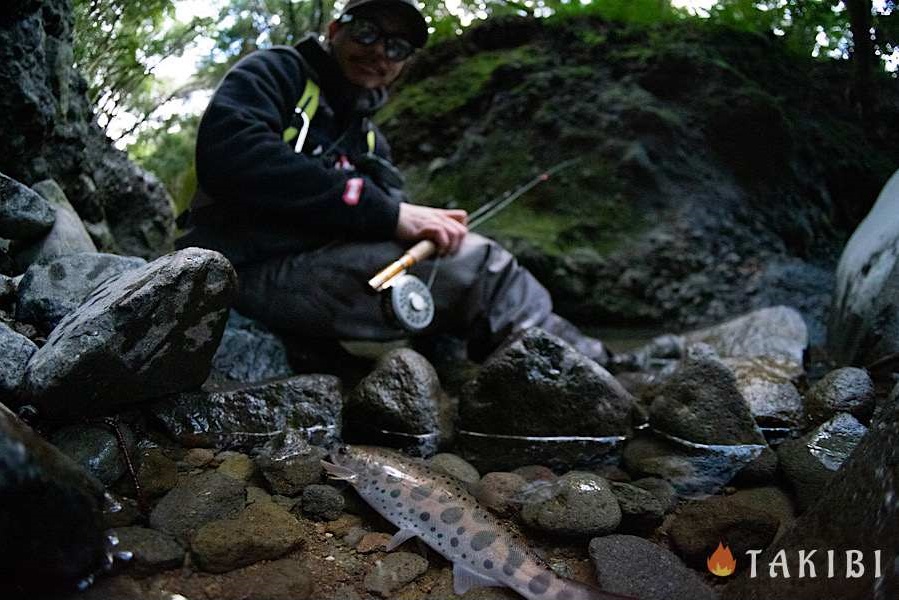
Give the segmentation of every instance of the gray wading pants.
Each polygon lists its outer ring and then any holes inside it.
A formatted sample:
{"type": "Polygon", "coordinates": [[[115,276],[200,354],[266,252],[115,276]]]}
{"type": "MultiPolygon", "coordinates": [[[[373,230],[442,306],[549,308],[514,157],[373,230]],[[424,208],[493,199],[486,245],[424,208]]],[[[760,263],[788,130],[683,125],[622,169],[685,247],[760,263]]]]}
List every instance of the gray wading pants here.
{"type": "MultiPolygon", "coordinates": [[[[398,242],[336,241],[321,248],[300,254],[277,257],[239,268],[238,310],[275,329],[288,331],[306,337],[377,340],[398,339],[410,335],[387,320],[379,296],[370,291],[367,281],[378,271],[403,254],[406,247],[398,242]]],[[[551,314],[552,305],[549,293],[512,255],[493,240],[469,232],[457,254],[440,258],[432,288],[436,306],[434,321],[423,334],[446,333],[468,339],[471,354],[482,356],[491,351],[510,333],[540,324],[551,314]]],[[[427,282],[434,267],[435,258],[413,266],[410,272],[427,282]]]]}

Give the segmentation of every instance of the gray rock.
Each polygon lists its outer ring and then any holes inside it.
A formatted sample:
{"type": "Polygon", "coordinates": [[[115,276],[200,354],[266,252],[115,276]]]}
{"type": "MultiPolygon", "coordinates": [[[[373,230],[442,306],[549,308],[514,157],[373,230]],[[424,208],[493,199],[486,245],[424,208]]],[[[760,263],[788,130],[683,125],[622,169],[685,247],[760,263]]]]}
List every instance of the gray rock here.
{"type": "Polygon", "coordinates": [[[875,406],[875,390],[873,381],[867,371],[858,368],[846,367],[829,372],[810,389],[806,401],[806,407],[810,420],[816,424],[821,423],[831,418],[838,413],[848,413],[865,422],[871,417],[875,406]]]}
{"type": "MultiPolygon", "coordinates": [[[[116,435],[111,427],[96,425],[87,425],[75,424],[56,431],[51,438],[52,443],[79,465],[108,486],[112,485],[125,473],[126,467],[116,435]]],[[[136,443],[134,434],[126,424],[119,424],[119,428],[127,445],[127,451],[132,454],[136,443]]]]}
{"type": "Polygon", "coordinates": [[[287,348],[283,342],[263,325],[232,310],[219,346],[213,359],[213,368],[228,380],[250,383],[289,377],[295,374],[289,363],[287,348]]]}
{"type": "MultiPolygon", "coordinates": [[[[316,588],[316,581],[309,567],[299,558],[284,558],[278,560],[256,564],[233,571],[224,576],[223,584],[216,600],[305,600],[313,598],[317,600],[321,597],[315,594],[316,588]]],[[[352,600],[347,597],[338,597],[342,600],[352,600]]]]}
{"type": "Polygon", "coordinates": [[[702,359],[686,361],[678,371],[662,385],[650,407],[650,423],[653,428],[687,441],[702,444],[765,444],[764,438],[756,426],[747,404],[739,390],[735,376],[721,361],[713,359],[702,359]]]}
{"type": "Polygon", "coordinates": [[[663,479],[652,477],[645,477],[634,481],[633,480],[632,485],[650,492],[654,495],[659,502],[665,514],[670,513],[677,505],[678,497],[677,492],[673,486],[667,481],[663,479]]]}
{"type": "Polygon", "coordinates": [[[771,486],[765,486],[738,490],[731,495],[727,496],[729,503],[735,505],[739,504],[768,514],[772,521],[777,521],[779,525],[775,538],[775,542],[795,521],[796,517],[794,502],[786,492],[777,487],[771,486]]]}
{"type": "Polygon", "coordinates": [[[699,342],[709,344],[721,357],[740,358],[767,357],[787,360],[797,365],[802,365],[804,353],[808,345],[808,335],[806,326],[801,315],[794,309],[785,305],[757,310],[727,322],[705,329],[685,334],[687,345],[699,342]]]}
{"type": "Polygon", "coordinates": [[[282,556],[297,547],[302,540],[303,529],[294,516],[273,502],[253,502],[234,518],[209,522],[199,528],[190,546],[193,556],[200,568],[211,573],[221,573],[256,563],[262,560],[271,560],[282,556]]]}
{"type": "Polygon", "coordinates": [[[16,181],[0,173],[0,237],[13,240],[27,240],[50,231],[56,219],[54,207],[38,194],[16,181]]]}
{"type": "Polygon", "coordinates": [[[341,493],[332,486],[326,485],[313,484],[305,487],[302,494],[302,508],[303,514],[315,520],[328,521],[335,520],[340,517],[345,505],[345,501],[341,493]]]}
{"type": "Polygon", "coordinates": [[[480,475],[475,467],[457,455],[448,453],[440,453],[430,458],[428,462],[433,470],[439,472],[449,475],[467,484],[476,484],[480,479],[480,475]]]}
{"type": "Polygon", "coordinates": [[[192,554],[198,565],[206,572],[221,573],[261,561],[275,559],[296,548],[302,542],[303,530],[296,518],[283,508],[272,502],[255,502],[247,507],[234,518],[210,522],[199,528],[191,543],[192,554]]]}
{"type": "Polygon", "coordinates": [[[655,436],[640,436],[626,443],[623,453],[623,460],[627,470],[633,477],[653,477],[667,480],[682,497],[700,497],[715,493],[730,482],[744,470],[753,466],[768,447],[759,445],[689,445],[655,436]]]}
{"type": "Polygon", "coordinates": [[[180,542],[188,542],[199,527],[209,522],[235,516],[244,507],[245,499],[244,485],[234,479],[213,471],[186,478],[160,500],[150,515],[150,527],[174,535],[180,542]]]}
{"type": "Polygon", "coordinates": [[[16,319],[36,326],[40,332],[47,334],[67,315],[76,309],[96,287],[108,278],[147,265],[142,258],[93,253],[78,253],[59,257],[33,264],[28,268],[18,287],[16,310],[16,319]]]}
{"type": "Polygon", "coordinates": [[[794,490],[800,510],[804,511],[817,501],[825,487],[868,431],[865,427],[849,414],[841,413],[801,438],[787,441],[778,446],[777,452],[781,468],[794,490]]]}
{"type": "Polygon", "coordinates": [[[895,172],[886,184],[870,212],[853,234],[843,252],[838,265],[836,290],[828,324],[828,351],[838,364],[866,365],[882,357],[899,352],[899,254],[899,172],[895,172]]]}
{"type": "Polygon", "coordinates": [[[899,475],[895,466],[899,463],[899,403],[888,404],[872,424],[869,432],[819,495],[812,499],[811,506],[774,544],[758,557],[759,565],[765,565],[772,560],[777,552],[785,551],[791,578],[750,578],[745,573],[734,580],[728,587],[727,598],[735,600],[754,600],[760,598],[775,600],[819,600],[823,598],[834,598],[858,600],[891,600],[899,596],[899,573],[895,570],[896,542],[899,537],[899,475]],[[837,549],[837,573],[845,573],[845,556],[841,549],[855,549],[862,552],[866,572],[861,578],[827,577],[826,552],[820,551],[812,558],[818,577],[798,578],[798,551],[816,549],[837,549]],[[882,554],[882,578],[874,579],[874,553],[878,549],[882,554]]]}
{"type": "Polygon", "coordinates": [[[33,355],[27,367],[23,388],[30,401],[51,416],[76,415],[158,397],[199,386],[208,376],[210,362],[221,335],[236,285],[236,276],[230,263],[219,253],[197,249],[188,249],[162,257],[142,268],[126,272],[101,284],[75,312],[69,314],[54,330],[43,347],[33,355]],[[73,401],[72,386],[78,386],[77,401],[73,401]]]}
{"type": "MultiPolygon", "coordinates": [[[[7,276],[7,275],[0,274],[0,305],[4,305],[12,303],[15,299],[20,279],[7,276]]],[[[0,271],[2,271],[2,248],[0,248],[0,271]]]]}
{"type": "Polygon", "coordinates": [[[184,393],[174,398],[152,404],[151,410],[169,433],[184,445],[192,447],[235,447],[247,450],[260,447],[287,431],[294,430],[303,434],[311,443],[326,444],[340,436],[343,399],[341,382],[337,377],[329,375],[302,375],[279,381],[232,387],[215,388],[205,391],[184,393]]]}
{"type": "Polygon", "coordinates": [[[791,362],[780,358],[757,357],[745,359],[724,359],[724,363],[734,372],[739,390],[749,407],[750,411],[759,427],[780,428],[798,428],[804,424],[804,409],[802,399],[794,381],[803,375],[801,368],[791,362]]]}
{"type": "Polygon", "coordinates": [[[133,552],[132,560],[128,563],[130,571],[140,575],[149,575],[166,570],[180,567],[183,563],[185,551],[179,543],[171,536],[155,530],[137,526],[116,528],[112,531],[119,539],[119,550],[133,552]]]}
{"type": "MultiPolygon", "coordinates": [[[[367,433],[382,430],[403,434],[422,435],[439,434],[441,405],[446,404],[447,400],[435,370],[425,358],[413,350],[405,348],[390,351],[378,361],[373,371],[360,382],[347,399],[346,414],[347,428],[358,437],[371,439],[367,433]]],[[[431,453],[437,449],[434,443],[431,453]]]]}
{"type": "Polygon", "coordinates": [[[645,600],[715,600],[718,596],[699,576],[688,568],[671,552],[644,539],[627,535],[613,535],[590,540],[589,553],[595,567],[597,579],[603,591],[620,594],[645,600]]]}
{"type": "Polygon", "coordinates": [[[704,569],[708,558],[716,549],[720,541],[728,546],[736,557],[744,557],[747,550],[766,548],[773,540],[781,523],[774,513],[745,503],[735,502],[728,496],[714,496],[704,500],[691,502],[679,511],[668,529],[668,533],[678,554],[689,564],[698,569],[704,569]]]}
{"type": "Polygon", "coordinates": [[[16,247],[13,256],[18,267],[23,270],[35,262],[78,253],[96,253],[97,249],[78,215],[56,182],[48,180],[34,185],[33,189],[54,205],[56,216],[51,230],[43,237],[29,244],[16,247]]]}
{"type": "Polygon", "coordinates": [[[665,514],[666,508],[659,499],[652,492],[637,486],[626,483],[610,482],[611,488],[617,500],[622,514],[621,524],[618,529],[620,533],[628,533],[647,537],[661,524],[665,514]]]}
{"type": "Polygon", "coordinates": [[[104,563],[107,543],[102,520],[104,490],[101,484],[54,447],[42,439],[0,404],[0,495],[3,499],[3,510],[0,519],[0,563],[6,571],[0,586],[6,597],[33,597],[39,589],[56,585],[69,585],[101,569],[104,563]]]}
{"type": "Polygon", "coordinates": [[[217,471],[225,475],[233,478],[241,482],[246,483],[252,479],[256,471],[255,465],[249,456],[239,453],[233,453],[221,461],[221,464],[217,467],[217,471]]]}
{"type": "Polygon", "coordinates": [[[310,445],[302,434],[294,431],[289,431],[264,446],[256,458],[256,465],[261,471],[273,493],[285,496],[295,496],[307,486],[319,482],[323,472],[321,460],[327,457],[327,451],[317,446],[310,445]]]}
{"type": "Polygon", "coordinates": [[[631,415],[634,399],[605,369],[577,352],[565,342],[537,328],[531,328],[522,333],[492,355],[484,364],[477,378],[464,388],[460,406],[459,440],[463,450],[460,454],[481,470],[503,470],[529,464],[549,464],[560,467],[572,467],[574,461],[596,459],[608,453],[618,442],[620,437],[631,433],[631,415]],[[577,435],[578,440],[558,441],[526,439],[577,435]]]}
{"type": "Polygon", "coordinates": [[[14,331],[4,323],[0,322],[0,402],[11,403],[12,398],[21,385],[28,361],[37,350],[37,346],[27,338],[14,331]]]}
{"type": "Polygon", "coordinates": [[[557,494],[552,498],[543,502],[525,505],[522,510],[522,517],[526,524],[541,531],[558,535],[571,536],[591,536],[608,534],[618,527],[622,518],[622,511],[608,481],[590,473],[570,472],[557,480],[554,484],[557,488],[557,494]]]}
{"type": "Polygon", "coordinates": [[[391,597],[405,585],[413,581],[426,572],[428,568],[428,560],[418,555],[405,552],[393,552],[376,562],[373,568],[366,574],[363,583],[366,590],[385,598],[391,597]]]}

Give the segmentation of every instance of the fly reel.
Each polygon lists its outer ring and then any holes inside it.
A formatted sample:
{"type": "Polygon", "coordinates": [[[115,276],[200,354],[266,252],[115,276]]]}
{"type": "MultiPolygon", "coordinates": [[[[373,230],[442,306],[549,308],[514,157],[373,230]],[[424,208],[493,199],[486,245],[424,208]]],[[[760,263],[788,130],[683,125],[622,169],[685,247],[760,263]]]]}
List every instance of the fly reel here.
{"type": "Polygon", "coordinates": [[[425,329],[433,320],[435,312],[435,305],[433,297],[429,288],[422,280],[408,273],[404,273],[392,279],[388,287],[382,290],[382,307],[389,320],[406,330],[412,332],[419,332],[425,329]]]}

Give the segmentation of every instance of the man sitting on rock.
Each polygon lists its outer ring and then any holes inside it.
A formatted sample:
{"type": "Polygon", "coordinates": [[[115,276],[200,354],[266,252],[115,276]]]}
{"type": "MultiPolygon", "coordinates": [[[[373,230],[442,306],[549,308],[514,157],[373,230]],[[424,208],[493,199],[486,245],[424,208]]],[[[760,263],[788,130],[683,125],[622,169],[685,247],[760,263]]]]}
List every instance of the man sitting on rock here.
{"type": "MultiPolygon", "coordinates": [[[[390,147],[370,118],[387,101],[387,91],[416,49],[423,47],[428,37],[427,23],[411,0],[351,0],[336,21],[330,22],[324,46],[311,34],[292,47],[277,47],[251,53],[231,69],[217,89],[199,125],[196,159],[199,188],[190,213],[191,230],[179,240],[179,247],[199,246],[220,251],[234,263],[239,275],[238,310],[274,328],[312,338],[390,340],[407,335],[383,313],[379,297],[368,291],[367,280],[418,240],[432,240],[442,258],[431,289],[435,300],[435,319],[424,333],[447,333],[468,339],[470,356],[482,359],[511,333],[537,325],[573,343],[580,351],[602,362],[607,358],[603,345],[552,313],[551,299],[545,288],[495,241],[467,231],[466,212],[414,205],[402,190],[403,178],[391,163],[390,147]]],[[[409,272],[426,280],[434,268],[434,258],[415,265],[409,272]]]]}

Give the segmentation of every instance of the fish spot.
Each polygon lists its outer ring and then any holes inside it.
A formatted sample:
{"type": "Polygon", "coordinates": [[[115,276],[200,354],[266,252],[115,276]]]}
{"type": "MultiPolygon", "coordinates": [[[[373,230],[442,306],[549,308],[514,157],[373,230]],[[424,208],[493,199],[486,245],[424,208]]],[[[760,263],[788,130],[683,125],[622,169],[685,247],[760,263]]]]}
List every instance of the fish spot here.
{"type": "Polygon", "coordinates": [[[487,513],[482,511],[480,512],[476,511],[473,515],[473,519],[476,523],[480,523],[482,524],[488,522],[488,517],[487,513]]]}
{"type": "Polygon", "coordinates": [[[548,573],[544,572],[532,578],[528,585],[528,589],[535,594],[543,594],[548,590],[550,582],[550,577],[548,573]]]}
{"type": "Polygon", "coordinates": [[[452,524],[456,523],[461,520],[463,515],[464,511],[461,507],[450,507],[441,512],[440,517],[441,521],[447,524],[452,524]]]}
{"type": "Polygon", "coordinates": [[[433,527],[433,525],[430,529],[431,532],[435,532],[436,531],[436,527],[433,527]]]}
{"type": "Polygon", "coordinates": [[[424,522],[426,522],[430,520],[430,514],[427,512],[422,512],[419,516],[420,519],[424,522]]]}
{"type": "Polygon", "coordinates": [[[483,564],[484,568],[489,570],[494,568],[494,563],[489,559],[486,560],[484,560],[483,564]]]}
{"type": "Polygon", "coordinates": [[[457,535],[462,535],[465,531],[465,527],[459,527],[457,530],[457,535]]]}
{"type": "Polygon", "coordinates": [[[401,490],[397,489],[393,489],[390,493],[390,496],[394,498],[396,498],[400,496],[401,494],[401,490]]]}
{"type": "Polygon", "coordinates": [[[508,576],[513,575],[518,568],[524,563],[524,557],[518,549],[511,548],[507,556],[506,561],[503,567],[503,572],[508,576]]]}
{"type": "Polygon", "coordinates": [[[449,494],[443,493],[438,498],[438,503],[442,504],[446,504],[452,501],[453,500],[453,496],[449,494]]]}
{"type": "Polygon", "coordinates": [[[450,544],[452,547],[456,547],[459,545],[459,541],[457,537],[454,537],[450,539],[450,544]]]}
{"type": "Polygon", "coordinates": [[[474,551],[478,552],[491,545],[496,540],[497,536],[495,532],[488,530],[484,530],[476,533],[471,540],[471,547],[474,551]]]}
{"type": "Polygon", "coordinates": [[[408,510],[409,514],[413,514],[415,513],[415,509],[413,508],[409,508],[408,510]]]}
{"type": "Polygon", "coordinates": [[[427,498],[431,495],[433,491],[430,487],[426,486],[417,486],[411,490],[410,495],[411,499],[419,501],[427,498]]]}

